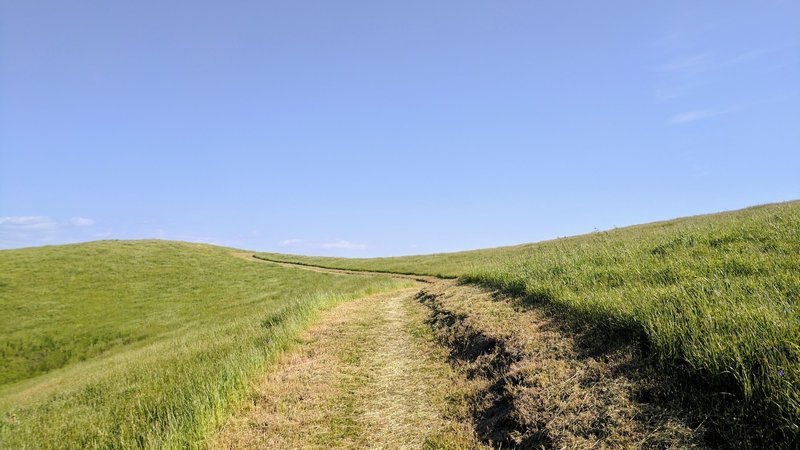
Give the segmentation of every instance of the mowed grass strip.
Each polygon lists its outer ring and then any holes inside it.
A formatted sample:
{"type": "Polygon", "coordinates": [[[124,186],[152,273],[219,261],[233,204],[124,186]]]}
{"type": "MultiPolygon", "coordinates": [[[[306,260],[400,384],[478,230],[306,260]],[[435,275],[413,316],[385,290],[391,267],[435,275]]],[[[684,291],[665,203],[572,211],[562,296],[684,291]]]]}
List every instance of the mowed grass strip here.
{"type": "Polygon", "coordinates": [[[439,255],[354,260],[265,254],[261,257],[339,268],[453,276],[472,282],[493,286],[524,296],[529,302],[553,305],[557,312],[609,328],[636,333],[646,342],[655,361],[669,368],[679,367],[694,378],[743,399],[748,414],[761,420],[765,434],[777,430],[796,442],[800,432],[800,201],[749,208],[732,212],[686,218],[519,246],[439,255]]]}
{"type": "Polygon", "coordinates": [[[478,386],[457,374],[448,364],[448,350],[437,345],[427,322],[428,312],[414,297],[418,289],[413,288],[349,301],[324,312],[318,322],[301,335],[302,344],[286,354],[257,381],[251,395],[221,428],[212,443],[213,448],[271,448],[290,449],[323,448],[359,449],[368,448],[430,448],[477,449],[488,448],[478,441],[469,419],[469,397],[478,386]]]}
{"type": "Polygon", "coordinates": [[[345,276],[311,272],[246,261],[233,255],[233,250],[213,246],[154,241],[124,241],[0,251],[0,435],[0,448],[65,448],[202,447],[207,434],[229,413],[230,406],[246,394],[251,378],[290,345],[319,310],[345,300],[405,286],[387,277],[345,276]]]}

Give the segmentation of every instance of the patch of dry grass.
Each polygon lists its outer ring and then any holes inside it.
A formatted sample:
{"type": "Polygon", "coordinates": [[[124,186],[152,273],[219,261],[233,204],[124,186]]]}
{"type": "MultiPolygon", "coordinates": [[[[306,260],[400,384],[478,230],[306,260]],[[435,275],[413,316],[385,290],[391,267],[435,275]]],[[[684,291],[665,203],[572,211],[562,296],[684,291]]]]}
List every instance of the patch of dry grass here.
{"type": "Polygon", "coordinates": [[[426,309],[413,300],[414,289],[349,301],[325,313],[317,324],[303,335],[300,345],[256,383],[253,395],[219,432],[212,445],[218,448],[318,448],[325,447],[348,448],[481,448],[469,426],[463,422],[469,407],[463,402],[470,385],[446,364],[446,350],[435,345],[430,331],[425,324],[426,309]]]}
{"type": "Polygon", "coordinates": [[[451,350],[451,360],[460,372],[471,378],[484,380],[484,390],[475,397],[473,416],[476,429],[484,442],[494,447],[545,448],[690,448],[703,446],[701,429],[686,422],[689,415],[671,405],[643,402],[638,394],[650,386],[650,374],[638,373],[641,356],[633,343],[586,342],[588,330],[566,330],[567,324],[555,322],[541,309],[520,309],[507,299],[474,287],[442,282],[426,288],[419,298],[433,310],[432,324],[441,342],[451,350]]]}

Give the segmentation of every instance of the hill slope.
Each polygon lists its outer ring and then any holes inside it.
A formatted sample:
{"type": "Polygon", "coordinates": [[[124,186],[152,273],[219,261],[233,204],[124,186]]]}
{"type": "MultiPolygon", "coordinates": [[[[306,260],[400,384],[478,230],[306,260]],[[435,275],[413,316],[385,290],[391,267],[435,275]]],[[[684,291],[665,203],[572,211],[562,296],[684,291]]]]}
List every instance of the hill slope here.
{"type": "Polygon", "coordinates": [[[233,250],[213,246],[159,241],[120,241],[0,251],[0,448],[182,447],[198,445],[212,426],[227,415],[229,405],[246,391],[249,380],[286,347],[318,310],[341,300],[401,287],[404,283],[385,277],[331,275],[250,262],[235,256],[233,250]]]}
{"type": "Polygon", "coordinates": [[[448,276],[500,288],[523,297],[528,304],[546,304],[552,312],[616,332],[624,332],[641,339],[654,363],[686,374],[694,381],[718,392],[732,394],[742,401],[749,419],[759,424],[756,431],[798,438],[800,413],[800,201],[710,215],[673,220],[521,246],[436,255],[366,259],[323,258],[263,253],[257,256],[266,259],[354,270],[384,271],[448,276]]]}

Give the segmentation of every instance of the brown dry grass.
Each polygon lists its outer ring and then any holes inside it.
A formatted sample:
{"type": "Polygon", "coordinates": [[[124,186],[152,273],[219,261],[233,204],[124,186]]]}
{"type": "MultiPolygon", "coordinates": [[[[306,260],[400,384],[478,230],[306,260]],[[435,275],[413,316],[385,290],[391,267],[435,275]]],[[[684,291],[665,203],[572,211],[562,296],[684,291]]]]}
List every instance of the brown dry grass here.
{"type": "Polygon", "coordinates": [[[477,288],[448,282],[441,282],[426,288],[420,299],[433,309],[432,323],[439,339],[450,349],[453,364],[467,376],[487,380],[486,389],[476,397],[474,415],[475,426],[481,438],[493,447],[546,448],[691,448],[702,446],[700,430],[687,424],[685,413],[668,404],[642,401],[642,393],[652,389],[659,377],[647,371],[637,348],[630,342],[597,334],[597,330],[581,329],[553,319],[541,309],[518,307],[510,300],[477,288]]]}
{"type": "Polygon", "coordinates": [[[426,324],[427,310],[413,299],[415,288],[348,302],[325,313],[317,324],[303,336],[298,346],[256,384],[251,398],[220,430],[210,446],[218,448],[407,448],[439,447],[464,448],[479,446],[465,418],[469,408],[463,402],[471,388],[447,363],[447,352],[436,345],[426,324]]]}

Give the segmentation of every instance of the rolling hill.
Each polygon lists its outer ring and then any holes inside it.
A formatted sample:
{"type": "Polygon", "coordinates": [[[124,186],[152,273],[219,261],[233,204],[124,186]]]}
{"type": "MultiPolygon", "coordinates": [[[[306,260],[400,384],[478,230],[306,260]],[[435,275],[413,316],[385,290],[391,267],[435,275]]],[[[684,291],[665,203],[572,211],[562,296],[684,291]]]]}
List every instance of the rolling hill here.
{"type": "Polygon", "coordinates": [[[653,364],[722,396],[719,403],[736,403],[753,422],[739,433],[774,433],[796,439],[800,430],[800,202],[789,202],[708,215],[676,219],[526,245],[435,255],[365,259],[314,257],[263,253],[256,255],[263,259],[345,269],[395,272],[452,277],[505,291],[519,297],[523,304],[548,306],[553,314],[602,328],[608,333],[624,333],[640,340],[653,364]]]}
{"type": "Polygon", "coordinates": [[[250,262],[237,256],[232,249],[204,245],[159,241],[109,241],[0,251],[0,448],[110,448],[199,446],[216,423],[227,416],[229,407],[248,392],[250,379],[291,344],[295,336],[319,311],[340,301],[403,286],[403,282],[384,277],[331,275],[250,262]]]}
{"type": "Polygon", "coordinates": [[[354,259],[256,253],[207,245],[162,241],[112,241],[0,251],[0,448],[198,448],[234,442],[306,442],[288,435],[304,436],[316,444],[424,442],[431,447],[604,446],[791,447],[800,441],[800,202],[788,202],[611,230],[538,243],[455,253],[387,258],[354,259]],[[437,436],[410,424],[405,435],[370,434],[373,424],[391,430],[391,421],[411,420],[413,405],[429,402],[412,420],[441,424],[437,436]],[[307,428],[284,420],[283,408],[293,397],[319,400],[329,411],[302,404],[294,411],[307,428]],[[323,310],[329,311],[316,341],[299,339],[323,310]],[[324,392],[311,395],[304,380],[282,386],[282,380],[303,380],[310,366],[324,392]],[[254,415],[279,423],[272,435],[247,425],[254,415]],[[382,421],[370,405],[397,403],[390,420],[382,421]],[[302,359],[278,358],[299,346],[302,359]],[[255,391],[272,398],[244,401],[255,391]]]}

